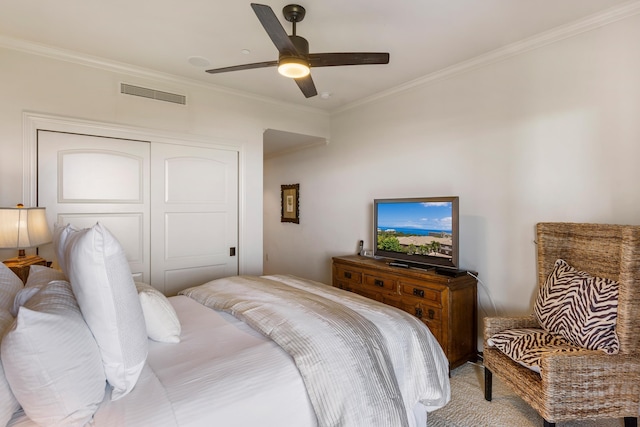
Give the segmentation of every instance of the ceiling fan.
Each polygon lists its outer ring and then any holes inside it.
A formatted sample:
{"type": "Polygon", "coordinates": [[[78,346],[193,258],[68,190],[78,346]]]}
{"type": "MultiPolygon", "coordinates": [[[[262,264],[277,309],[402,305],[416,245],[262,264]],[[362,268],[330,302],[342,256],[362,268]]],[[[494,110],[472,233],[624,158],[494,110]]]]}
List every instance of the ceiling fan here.
{"type": "Polygon", "coordinates": [[[266,5],[251,3],[251,6],[265,30],[278,50],[279,54],[279,60],[246,64],[206,70],[206,72],[213,74],[234,71],[268,67],[277,66],[280,74],[294,79],[304,95],[308,98],[317,95],[317,91],[310,74],[310,67],[320,67],[354,65],[385,64],[389,63],[389,53],[353,52],[327,53],[309,53],[309,44],[305,38],[296,35],[296,23],[302,21],[306,12],[303,6],[292,4],[283,7],[283,14],[286,20],[292,23],[292,35],[287,34],[272,9],[266,5]]]}

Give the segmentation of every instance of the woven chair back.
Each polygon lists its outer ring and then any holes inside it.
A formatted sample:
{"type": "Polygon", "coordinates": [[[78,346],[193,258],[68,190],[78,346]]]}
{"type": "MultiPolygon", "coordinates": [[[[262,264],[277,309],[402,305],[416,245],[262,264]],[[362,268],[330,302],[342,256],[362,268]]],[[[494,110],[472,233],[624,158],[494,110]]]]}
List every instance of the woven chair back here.
{"type": "Polygon", "coordinates": [[[589,273],[594,276],[603,277],[618,281],[619,285],[618,317],[616,330],[620,343],[620,354],[640,354],[640,226],[575,223],[539,223],[536,225],[538,285],[542,286],[551,272],[557,259],[564,259],[569,265],[589,273]]]}

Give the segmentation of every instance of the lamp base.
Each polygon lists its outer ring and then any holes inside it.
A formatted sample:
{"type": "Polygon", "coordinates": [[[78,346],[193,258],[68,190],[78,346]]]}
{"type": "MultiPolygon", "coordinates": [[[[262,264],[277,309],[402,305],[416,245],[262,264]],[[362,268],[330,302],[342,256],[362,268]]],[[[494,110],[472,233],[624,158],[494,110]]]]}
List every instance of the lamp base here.
{"type": "Polygon", "coordinates": [[[47,266],[47,261],[43,258],[37,255],[30,255],[28,256],[20,257],[20,256],[8,259],[2,262],[9,268],[25,283],[28,277],[31,264],[32,265],[38,265],[47,266]]]}

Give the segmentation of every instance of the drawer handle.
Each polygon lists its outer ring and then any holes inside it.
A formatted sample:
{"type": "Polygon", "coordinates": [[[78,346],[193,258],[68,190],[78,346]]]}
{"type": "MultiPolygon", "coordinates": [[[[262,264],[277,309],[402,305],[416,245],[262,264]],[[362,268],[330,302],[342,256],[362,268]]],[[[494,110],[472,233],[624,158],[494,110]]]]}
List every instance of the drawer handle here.
{"type": "Polygon", "coordinates": [[[384,287],[384,282],[383,280],[375,279],[374,282],[375,286],[382,287],[384,287]]]}
{"type": "Polygon", "coordinates": [[[351,279],[352,276],[350,272],[344,272],[344,277],[350,279],[351,279]]]}
{"type": "Polygon", "coordinates": [[[435,311],[433,309],[429,309],[428,311],[428,315],[429,319],[434,319],[435,315],[435,311]]]}
{"type": "Polygon", "coordinates": [[[417,308],[416,306],[415,311],[415,316],[421,318],[422,318],[423,313],[422,308],[417,308]]]}
{"type": "Polygon", "coordinates": [[[413,295],[416,296],[423,298],[424,298],[424,290],[421,289],[413,288],[413,295]]]}

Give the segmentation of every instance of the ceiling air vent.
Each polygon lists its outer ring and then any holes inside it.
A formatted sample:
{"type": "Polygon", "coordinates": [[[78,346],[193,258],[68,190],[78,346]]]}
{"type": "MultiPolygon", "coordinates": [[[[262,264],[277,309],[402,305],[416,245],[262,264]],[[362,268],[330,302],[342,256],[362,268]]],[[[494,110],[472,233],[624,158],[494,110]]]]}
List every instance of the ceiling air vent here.
{"type": "Polygon", "coordinates": [[[168,102],[184,105],[186,105],[186,96],[152,89],[121,83],[121,93],[131,95],[137,96],[168,102]]]}

